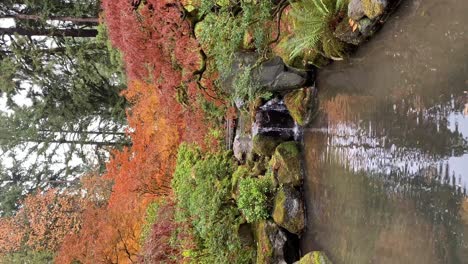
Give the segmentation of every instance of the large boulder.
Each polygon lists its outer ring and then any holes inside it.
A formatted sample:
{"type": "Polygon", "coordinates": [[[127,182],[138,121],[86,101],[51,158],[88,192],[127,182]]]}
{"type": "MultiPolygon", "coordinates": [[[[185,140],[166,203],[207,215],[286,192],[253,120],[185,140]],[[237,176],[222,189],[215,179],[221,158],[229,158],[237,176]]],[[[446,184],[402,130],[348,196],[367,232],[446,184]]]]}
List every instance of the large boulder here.
{"type": "Polygon", "coordinates": [[[271,59],[266,61],[262,63],[259,69],[258,74],[259,82],[264,85],[269,85],[273,83],[279,74],[280,74],[285,71],[285,66],[281,58],[277,56],[271,59]]]}
{"type": "Polygon", "coordinates": [[[302,126],[306,124],[310,117],[311,111],[314,107],[314,103],[312,99],[313,97],[313,89],[308,87],[309,88],[304,88],[296,90],[290,92],[284,96],[284,102],[290,114],[293,118],[297,124],[302,126]]]}
{"type": "Polygon", "coordinates": [[[366,16],[371,19],[374,19],[383,14],[385,10],[388,5],[388,0],[362,0],[362,4],[363,10],[366,16]]]}
{"type": "Polygon", "coordinates": [[[307,79],[307,73],[290,68],[285,65],[281,57],[276,56],[262,63],[256,72],[257,78],[260,85],[262,87],[268,91],[275,92],[296,89],[302,87],[306,83],[307,79]]]}
{"type": "Polygon", "coordinates": [[[266,220],[264,221],[260,221],[257,225],[256,231],[257,251],[257,259],[256,263],[261,264],[286,264],[284,252],[287,245],[287,235],[274,223],[270,221],[266,220]]]}
{"type": "Polygon", "coordinates": [[[328,258],[324,252],[320,251],[312,251],[303,256],[298,262],[295,262],[295,264],[332,264],[332,263],[328,258]]]}
{"type": "Polygon", "coordinates": [[[309,76],[308,72],[287,67],[279,56],[274,57],[257,65],[259,58],[257,53],[253,52],[242,51],[235,53],[230,75],[223,81],[223,85],[227,91],[232,92],[234,88],[233,86],[234,82],[239,74],[244,72],[247,68],[253,68],[252,75],[252,79],[253,83],[257,83],[259,87],[267,91],[276,92],[291,90],[302,87],[306,83],[309,76]]]}
{"type": "Polygon", "coordinates": [[[266,156],[271,157],[273,154],[276,148],[282,141],[280,138],[258,134],[254,136],[253,141],[253,149],[254,153],[264,156],[266,156]]]}
{"type": "Polygon", "coordinates": [[[244,161],[247,156],[251,153],[252,149],[252,142],[251,135],[249,134],[237,134],[234,139],[233,146],[233,152],[236,159],[240,161],[244,161]]]}
{"type": "Polygon", "coordinates": [[[272,169],[276,172],[276,176],[279,184],[288,184],[294,186],[300,186],[302,179],[302,171],[300,151],[299,147],[297,143],[293,141],[281,143],[276,149],[275,152],[270,162],[272,169]]]}
{"type": "Polygon", "coordinates": [[[290,233],[299,234],[302,232],[305,226],[305,214],[303,201],[300,192],[291,187],[283,186],[276,194],[274,202],[273,217],[275,223],[289,231],[290,233]]]}

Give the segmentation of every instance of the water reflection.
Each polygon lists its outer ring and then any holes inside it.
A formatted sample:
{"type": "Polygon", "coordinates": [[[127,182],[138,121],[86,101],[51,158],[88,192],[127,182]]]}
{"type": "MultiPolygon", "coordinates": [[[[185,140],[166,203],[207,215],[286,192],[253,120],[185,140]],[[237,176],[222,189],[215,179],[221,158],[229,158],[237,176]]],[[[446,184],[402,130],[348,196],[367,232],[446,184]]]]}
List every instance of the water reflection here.
{"type": "Polygon", "coordinates": [[[468,20],[468,2],[464,0],[411,0],[407,0],[394,17],[373,40],[363,47],[348,62],[338,63],[319,72],[317,84],[320,90],[321,112],[313,127],[304,132],[304,143],[307,175],[304,188],[308,212],[308,226],[301,243],[303,253],[317,248],[327,251],[335,263],[468,263],[468,202],[467,198],[468,178],[468,63],[468,35],[465,31],[468,20]]]}
{"type": "Polygon", "coordinates": [[[322,118],[327,118],[327,151],[335,153],[341,164],[345,164],[352,172],[364,171],[389,175],[393,174],[410,176],[427,174],[446,182],[447,178],[457,178],[450,181],[453,185],[466,187],[468,180],[468,175],[464,172],[468,171],[467,155],[468,149],[468,118],[461,114],[460,104],[456,104],[453,99],[445,105],[439,105],[430,109],[416,110],[409,108],[402,103],[401,105],[393,104],[386,106],[384,101],[379,103],[367,102],[368,98],[339,95],[323,103],[322,118]],[[363,109],[358,108],[365,105],[363,109]]]}

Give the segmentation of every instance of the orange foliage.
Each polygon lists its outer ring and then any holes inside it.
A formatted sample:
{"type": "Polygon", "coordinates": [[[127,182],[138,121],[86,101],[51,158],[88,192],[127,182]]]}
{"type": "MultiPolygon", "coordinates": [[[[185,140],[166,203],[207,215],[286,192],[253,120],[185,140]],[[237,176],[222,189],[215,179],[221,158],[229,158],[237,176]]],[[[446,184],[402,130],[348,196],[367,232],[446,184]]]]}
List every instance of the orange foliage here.
{"type": "MultiPolygon", "coordinates": [[[[180,3],[174,0],[151,0],[141,1],[139,8],[134,9],[131,3],[140,1],[116,0],[102,0],[103,8],[112,43],[122,51],[129,81],[128,88],[123,94],[131,104],[127,112],[129,128],[127,132],[132,140],[132,146],[113,153],[103,178],[114,182],[108,204],[100,207],[91,203],[84,212],[81,232],[67,236],[56,259],[56,263],[69,263],[75,260],[85,263],[132,263],[139,259],[138,255],[140,250],[139,239],[146,205],[158,196],[171,194],[170,182],[174,168],[178,146],[182,141],[193,142],[203,146],[205,138],[208,133],[208,127],[204,122],[204,114],[196,102],[199,95],[209,98],[214,95],[212,80],[203,80],[204,89],[199,90],[198,77],[193,73],[202,65],[198,42],[191,36],[190,24],[184,20],[180,3]],[[184,106],[180,103],[182,94],[184,106]]],[[[155,237],[150,238],[156,243],[168,240],[170,232],[176,227],[171,223],[173,215],[168,213],[166,221],[157,226],[161,236],[161,240],[155,237]]],[[[164,247],[151,247],[147,245],[145,251],[151,251],[152,256],[164,247]]],[[[91,181],[91,186],[98,183],[91,181]]]]}
{"type": "Polygon", "coordinates": [[[132,263],[137,260],[137,254],[140,249],[139,243],[140,225],[142,211],[137,204],[133,203],[137,207],[133,208],[114,207],[110,208],[104,207],[100,208],[91,206],[86,209],[82,226],[82,230],[78,233],[69,235],[63,243],[58,255],[55,259],[56,263],[71,263],[74,261],[79,261],[84,264],[90,263],[132,263]]]}
{"type": "Polygon", "coordinates": [[[178,130],[178,135],[183,141],[194,142],[203,145],[204,138],[207,133],[207,126],[203,122],[204,117],[202,111],[195,102],[199,95],[212,100],[214,86],[210,80],[203,81],[205,89],[198,89],[197,81],[199,76],[193,73],[201,67],[202,61],[199,44],[191,34],[192,30],[189,22],[183,19],[182,7],[178,1],[172,0],[152,0],[142,1],[137,11],[134,11],[129,0],[103,0],[103,7],[105,14],[106,23],[109,29],[110,37],[113,44],[122,51],[126,65],[127,76],[130,80],[144,82],[152,80],[150,84],[145,85],[143,91],[131,84],[125,95],[135,104],[154,105],[147,100],[139,102],[139,98],[146,97],[146,93],[153,93],[153,89],[158,95],[159,106],[163,111],[159,114],[172,126],[176,126],[178,130]],[[177,94],[183,94],[190,101],[185,109],[177,100],[177,94]]]}
{"type": "Polygon", "coordinates": [[[11,252],[18,251],[21,247],[22,241],[25,235],[26,230],[22,228],[21,224],[13,217],[9,217],[7,218],[0,218],[0,255],[5,254],[11,252]]]}
{"type": "Polygon", "coordinates": [[[43,193],[39,191],[37,194],[27,196],[23,202],[22,207],[13,217],[2,219],[0,221],[0,232],[2,235],[0,238],[0,253],[6,253],[19,250],[25,246],[33,250],[44,250],[55,251],[60,245],[64,237],[71,232],[76,232],[80,229],[83,201],[80,196],[73,194],[52,189],[43,193]]]}
{"type": "MultiPolygon", "coordinates": [[[[56,260],[57,263],[69,263],[76,259],[84,263],[131,263],[137,260],[140,248],[139,239],[146,204],[157,196],[170,194],[170,182],[175,163],[176,150],[181,140],[179,131],[183,124],[170,123],[166,117],[170,114],[167,109],[161,105],[160,92],[149,85],[139,81],[132,81],[125,93],[132,106],[128,111],[128,121],[131,128],[128,132],[132,139],[132,147],[114,152],[110,161],[107,165],[107,171],[101,178],[113,180],[114,184],[107,205],[100,208],[91,205],[86,209],[81,232],[68,236],[63,244],[56,260]]],[[[90,186],[94,186],[98,183],[94,180],[88,180],[90,186]]]]}

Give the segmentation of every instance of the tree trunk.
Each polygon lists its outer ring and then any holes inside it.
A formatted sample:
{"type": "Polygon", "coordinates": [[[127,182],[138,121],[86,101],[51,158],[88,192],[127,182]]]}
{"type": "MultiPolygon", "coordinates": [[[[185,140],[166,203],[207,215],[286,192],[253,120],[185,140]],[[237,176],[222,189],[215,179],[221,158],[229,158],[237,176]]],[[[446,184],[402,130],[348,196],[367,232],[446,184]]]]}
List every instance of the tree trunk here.
{"type": "MultiPolygon", "coordinates": [[[[72,22],[72,23],[77,25],[82,24],[98,24],[99,22],[99,18],[93,17],[70,17],[52,16],[47,18],[47,20],[63,21],[67,21],[72,22]]],[[[39,21],[43,19],[42,17],[37,15],[20,14],[17,14],[13,15],[7,15],[0,17],[1,18],[10,18],[22,20],[32,20],[39,21]]]]}
{"type": "Polygon", "coordinates": [[[97,36],[98,32],[96,29],[29,29],[14,27],[16,28],[0,28],[0,35],[11,35],[18,34],[24,36],[47,36],[68,37],[84,37],[89,38],[97,36]]]}

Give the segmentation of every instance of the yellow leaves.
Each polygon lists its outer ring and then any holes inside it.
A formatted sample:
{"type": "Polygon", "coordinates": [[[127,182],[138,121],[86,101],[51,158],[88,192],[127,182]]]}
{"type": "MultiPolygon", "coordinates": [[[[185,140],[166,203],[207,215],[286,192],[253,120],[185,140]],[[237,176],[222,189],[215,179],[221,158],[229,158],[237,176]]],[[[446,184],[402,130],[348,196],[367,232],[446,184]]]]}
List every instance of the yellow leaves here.
{"type": "Polygon", "coordinates": [[[359,25],[358,22],[357,22],[350,18],[348,22],[350,23],[348,24],[352,27],[352,31],[355,32],[357,29],[359,25]]]}

